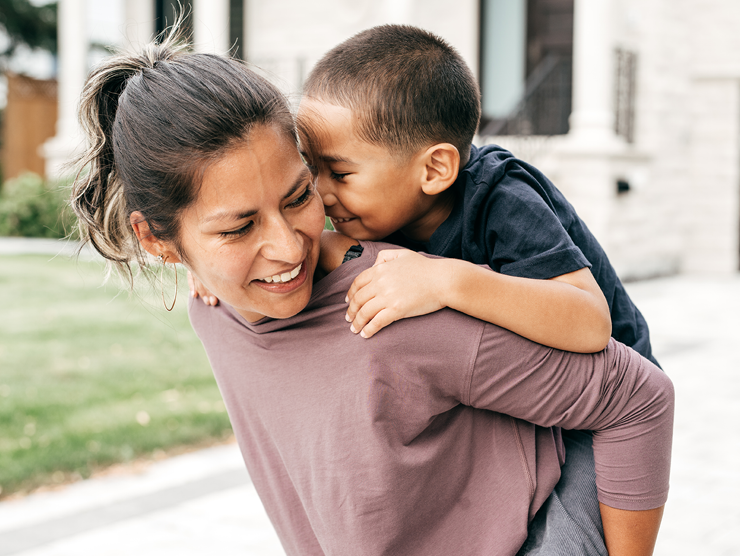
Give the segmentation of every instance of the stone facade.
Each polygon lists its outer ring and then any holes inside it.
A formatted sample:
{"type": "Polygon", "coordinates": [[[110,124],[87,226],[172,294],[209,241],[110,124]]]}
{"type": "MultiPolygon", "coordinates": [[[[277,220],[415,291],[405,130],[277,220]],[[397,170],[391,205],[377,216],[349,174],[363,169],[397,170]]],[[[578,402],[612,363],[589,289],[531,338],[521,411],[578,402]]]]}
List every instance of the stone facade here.
{"type": "MultiPolygon", "coordinates": [[[[633,279],[678,272],[734,274],[738,269],[740,246],[740,33],[740,3],[729,0],[698,1],[638,0],[607,2],[601,0],[576,0],[576,10],[593,1],[609,5],[610,28],[601,38],[611,42],[611,49],[619,47],[637,53],[637,66],[634,143],[628,144],[618,137],[600,139],[579,145],[573,134],[543,140],[535,150],[526,148],[534,141],[513,137],[486,138],[533,156],[531,161],[542,168],[573,203],[604,246],[622,278],[633,279]],[[630,192],[617,195],[615,182],[620,179],[629,182],[630,192]]],[[[574,64],[578,65],[578,39],[576,30],[574,64]]],[[[578,76],[574,76],[574,89],[578,88],[578,76]]],[[[603,58],[600,63],[614,63],[603,58]]]]}

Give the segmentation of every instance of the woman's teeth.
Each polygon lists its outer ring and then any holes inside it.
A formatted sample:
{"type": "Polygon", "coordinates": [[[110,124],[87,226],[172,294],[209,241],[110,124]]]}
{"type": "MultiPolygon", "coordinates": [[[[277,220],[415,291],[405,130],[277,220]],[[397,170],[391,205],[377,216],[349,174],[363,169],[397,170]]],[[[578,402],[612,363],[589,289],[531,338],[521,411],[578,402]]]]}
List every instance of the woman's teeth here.
{"type": "Polygon", "coordinates": [[[297,267],[290,272],[286,272],[278,275],[269,276],[260,280],[269,283],[284,283],[289,281],[295,278],[299,273],[302,267],[302,263],[297,267]]]}
{"type": "Polygon", "coordinates": [[[337,223],[342,223],[347,222],[353,219],[354,218],[331,218],[337,223]]]}

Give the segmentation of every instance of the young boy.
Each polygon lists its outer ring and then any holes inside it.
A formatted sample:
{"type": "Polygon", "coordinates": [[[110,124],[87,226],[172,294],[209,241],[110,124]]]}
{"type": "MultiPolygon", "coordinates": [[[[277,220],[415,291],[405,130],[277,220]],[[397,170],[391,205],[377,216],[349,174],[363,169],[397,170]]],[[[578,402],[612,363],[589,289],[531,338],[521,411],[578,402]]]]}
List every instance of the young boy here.
{"type": "MultiPolygon", "coordinates": [[[[336,230],[355,239],[381,240],[448,258],[430,259],[408,250],[382,251],[374,267],[358,275],[348,293],[347,319],[353,331],[368,338],[393,321],[434,311],[446,306],[509,329],[532,340],[558,349],[580,352],[601,351],[611,335],[653,361],[646,322],[628,296],[602,248],[564,197],[541,172],[494,145],[478,149],[471,144],[480,119],[479,89],[469,69],[456,51],[433,34],[413,27],[385,25],[362,32],[329,51],[313,69],[305,85],[298,116],[302,151],[315,173],[325,209],[336,230]],[[479,267],[488,264],[496,273],[479,267]]],[[[610,554],[651,552],[650,531],[657,531],[661,509],[628,516],[601,507],[606,539],[610,554]]],[[[579,456],[571,475],[595,476],[588,456],[579,456]]],[[[583,437],[566,437],[566,446],[585,443],[583,437]]]]}

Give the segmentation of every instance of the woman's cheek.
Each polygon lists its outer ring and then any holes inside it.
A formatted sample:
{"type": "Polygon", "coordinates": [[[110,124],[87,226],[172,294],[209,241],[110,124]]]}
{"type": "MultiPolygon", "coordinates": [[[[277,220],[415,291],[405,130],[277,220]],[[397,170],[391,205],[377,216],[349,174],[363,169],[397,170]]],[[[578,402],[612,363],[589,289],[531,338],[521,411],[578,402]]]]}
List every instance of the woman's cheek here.
{"type": "Polygon", "coordinates": [[[312,224],[313,228],[319,236],[323,230],[325,223],[325,213],[322,200],[320,196],[317,192],[313,200],[313,215],[312,213],[313,220],[312,224]]]}

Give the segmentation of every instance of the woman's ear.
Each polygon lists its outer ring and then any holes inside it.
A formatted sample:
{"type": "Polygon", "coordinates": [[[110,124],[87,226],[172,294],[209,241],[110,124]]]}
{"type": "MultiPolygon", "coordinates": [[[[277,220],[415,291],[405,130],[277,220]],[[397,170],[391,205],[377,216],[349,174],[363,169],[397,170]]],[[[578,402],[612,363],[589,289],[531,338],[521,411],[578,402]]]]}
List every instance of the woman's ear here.
{"type": "Polygon", "coordinates": [[[161,241],[152,233],[148,223],[142,213],[138,211],[134,211],[130,216],[130,223],[135,234],[142,248],[155,257],[162,255],[167,262],[174,263],[182,262],[177,253],[169,243],[161,241]]]}
{"type": "Polygon", "coordinates": [[[456,147],[448,143],[442,143],[433,145],[426,150],[423,156],[425,165],[425,170],[423,178],[422,189],[426,195],[436,195],[448,189],[455,181],[459,172],[460,162],[460,156],[456,147]]]}

